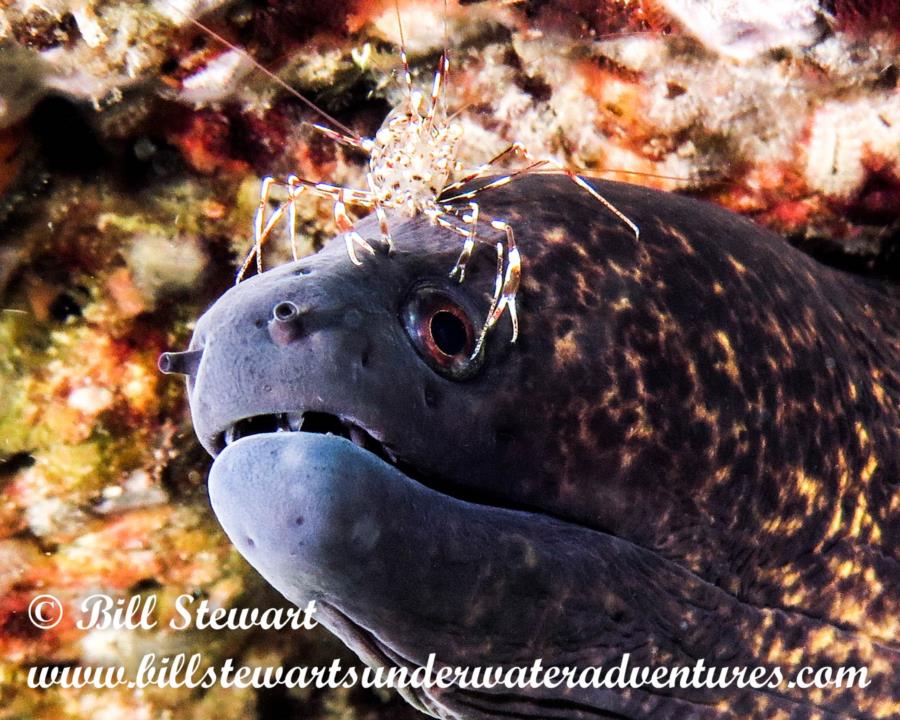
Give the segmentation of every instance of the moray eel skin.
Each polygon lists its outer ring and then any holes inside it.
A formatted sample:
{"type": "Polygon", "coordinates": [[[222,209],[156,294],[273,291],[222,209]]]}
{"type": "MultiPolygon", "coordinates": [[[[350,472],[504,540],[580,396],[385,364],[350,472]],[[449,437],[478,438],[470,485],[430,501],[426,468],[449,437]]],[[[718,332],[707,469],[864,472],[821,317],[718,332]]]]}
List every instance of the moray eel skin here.
{"type": "MultiPolygon", "coordinates": [[[[716,718],[900,718],[900,291],[822,266],[748,221],[705,203],[629,185],[592,180],[599,191],[641,227],[641,239],[562,176],[530,176],[479,196],[482,213],[511,222],[524,255],[520,339],[512,345],[507,320],[490,335],[482,357],[467,359],[493,290],[497,262],[489,241],[476,252],[462,286],[448,279],[461,239],[420,219],[394,222],[394,256],[380,253],[353,267],[339,237],[315,255],[257,276],[229,290],[199,319],[189,352],[170,355],[162,365],[186,373],[195,432],[215,459],[208,484],[213,508],[236,547],[284,596],[301,605],[315,598],[320,619],[371,665],[415,667],[434,652],[440,665],[565,665],[614,667],[629,652],[629,666],[780,667],[786,680],[776,688],[407,690],[407,700],[441,718],[716,718]],[[787,683],[803,667],[866,667],[868,687],[803,689],[787,683]]],[[[374,219],[357,226],[365,238],[379,237],[374,219]]]]}

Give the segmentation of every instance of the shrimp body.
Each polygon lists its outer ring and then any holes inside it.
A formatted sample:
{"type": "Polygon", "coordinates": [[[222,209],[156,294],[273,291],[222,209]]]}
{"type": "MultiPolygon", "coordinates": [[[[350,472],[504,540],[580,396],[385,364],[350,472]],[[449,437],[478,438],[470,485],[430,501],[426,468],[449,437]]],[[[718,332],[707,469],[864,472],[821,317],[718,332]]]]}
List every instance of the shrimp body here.
{"type": "Polygon", "coordinates": [[[442,111],[423,111],[423,94],[416,90],[388,115],[369,146],[369,177],[370,190],[383,207],[397,211],[409,217],[422,213],[434,218],[440,211],[437,199],[450,180],[461,169],[456,158],[463,132],[460,124],[446,119],[442,111]]]}
{"type": "MultiPolygon", "coordinates": [[[[575,172],[550,159],[535,158],[522,143],[515,142],[476,169],[464,173],[457,156],[463,136],[463,126],[447,115],[444,94],[450,63],[446,49],[441,55],[429,94],[414,88],[401,32],[400,56],[406,93],[399,105],[389,112],[374,137],[361,137],[317,108],[330,125],[310,124],[321,134],[367,155],[366,189],[349,188],[290,175],[284,181],[270,176],[263,179],[258,209],[254,219],[254,244],[237,275],[239,282],[255,256],[259,273],[262,269],[261,248],[277,222],[287,215],[292,251],[296,260],[296,203],[305,192],[331,199],[336,227],[344,235],[351,262],[362,266],[357,250],[375,254],[373,244],[357,232],[348,205],[375,212],[383,245],[389,253],[393,245],[388,218],[388,210],[409,218],[423,214],[433,224],[456,233],[464,239],[460,255],[449,276],[463,283],[466,265],[479,239],[479,224],[503,235],[494,244],[497,255],[497,273],[492,301],[472,355],[479,353],[488,333],[506,313],[510,316],[513,342],[519,333],[515,299],[521,280],[522,263],[512,226],[501,218],[489,217],[480,211],[478,196],[533,171],[559,171],[610,211],[639,237],[638,227],[575,172]],[[465,188],[468,182],[487,177],[502,159],[515,155],[525,159],[528,165],[471,189],[465,188]],[[272,213],[268,212],[270,189],[275,185],[287,188],[289,198],[272,213]]],[[[312,105],[306,98],[294,92],[303,102],[312,105]]]]}

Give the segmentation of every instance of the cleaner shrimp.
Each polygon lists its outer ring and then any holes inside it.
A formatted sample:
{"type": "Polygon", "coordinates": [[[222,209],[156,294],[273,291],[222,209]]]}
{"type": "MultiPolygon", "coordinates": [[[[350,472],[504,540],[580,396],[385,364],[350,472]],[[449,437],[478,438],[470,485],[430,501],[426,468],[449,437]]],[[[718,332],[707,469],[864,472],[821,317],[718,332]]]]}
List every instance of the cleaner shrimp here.
{"type": "Polygon", "coordinates": [[[462,127],[447,110],[445,92],[451,64],[446,39],[446,1],[444,15],[444,46],[428,94],[413,86],[399,6],[395,1],[400,43],[399,52],[404,93],[400,104],[390,111],[373,137],[363,137],[336,120],[241,49],[197,20],[190,21],[233,51],[243,54],[252,64],[317,113],[327,124],[309,123],[315,131],[366,156],[366,189],[351,188],[289,175],[285,179],[267,175],[261,182],[258,204],[253,221],[253,245],[235,276],[239,284],[255,259],[258,272],[262,272],[262,248],[280,221],[287,219],[292,256],[296,259],[297,202],[306,193],[330,199],[335,226],[344,234],[349,257],[354,264],[363,265],[357,251],[374,254],[376,249],[356,231],[348,206],[376,213],[382,245],[389,253],[393,245],[388,219],[388,210],[410,218],[422,213],[432,223],[462,236],[461,252],[449,275],[460,283],[464,281],[466,266],[480,238],[477,231],[480,223],[502,234],[494,244],[497,255],[497,271],[491,303],[473,351],[473,357],[479,353],[488,334],[508,312],[512,327],[511,341],[515,343],[519,330],[516,297],[521,282],[522,259],[512,226],[502,218],[489,217],[480,210],[478,196],[532,172],[557,172],[565,175],[631,230],[638,240],[641,232],[635,223],[587,183],[583,177],[553,159],[536,157],[522,142],[513,142],[485,163],[467,172],[457,157],[463,134],[462,127]],[[476,188],[463,190],[467,184],[486,177],[510,156],[518,156],[526,163],[522,168],[503,174],[476,188]],[[272,189],[278,187],[287,191],[287,199],[270,212],[272,189]]]}

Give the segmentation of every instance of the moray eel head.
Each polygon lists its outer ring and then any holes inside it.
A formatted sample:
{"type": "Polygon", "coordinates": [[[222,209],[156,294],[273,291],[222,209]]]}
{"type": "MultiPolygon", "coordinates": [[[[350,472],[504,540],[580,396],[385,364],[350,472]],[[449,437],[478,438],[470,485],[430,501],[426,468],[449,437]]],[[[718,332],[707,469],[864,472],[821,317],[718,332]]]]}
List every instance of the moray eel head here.
{"type": "MultiPolygon", "coordinates": [[[[265,272],[230,289],[199,320],[188,352],[164,356],[161,367],[186,373],[195,432],[215,459],[208,484],[213,509],[236,547],[268,581],[296,604],[316,600],[320,619],[371,665],[417,667],[432,654],[442,666],[613,667],[627,654],[632,667],[764,667],[788,677],[801,666],[867,666],[871,684],[866,688],[804,691],[787,685],[608,689],[571,687],[406,689],[407,700],[443,718],[820,718],[889,716],[897,706],[897,505],[887,498],[898,476],[898,295],[824,268],[743,219],[699,202],[625,185],[597,183],[604,196],[641,227],[641,239],[565,178],[539,175],[483,194],[482,213],[511,223],[525,260],[519,306],[523,332],[514,344],[506,321],[490,333],[482,354],[470,357],[493,292],[497,261],[487,228],[461,285],[449,279],[461,238],[419,219],[392,221],[395,251],[366,256],[362,269],[350,263],[340,237],[309,258],[265,272]]],[[[367,218],[356,227],[365,238],[378,238],[377,223],[367,218]]]]}

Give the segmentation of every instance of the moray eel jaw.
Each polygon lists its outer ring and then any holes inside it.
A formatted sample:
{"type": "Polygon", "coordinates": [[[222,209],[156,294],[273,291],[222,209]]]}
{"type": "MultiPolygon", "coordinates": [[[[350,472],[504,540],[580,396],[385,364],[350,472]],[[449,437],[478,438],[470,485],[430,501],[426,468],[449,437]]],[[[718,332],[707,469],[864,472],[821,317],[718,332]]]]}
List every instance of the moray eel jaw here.
{"type": "MultiPolygon", "coordinates": [[[[621,540],[537,514],[469,503],[426,487],[345,438],[306,432],[259,433],[231,443],[215,460],[208,484],[213,509],[235,546],[272,585],[299,606],[315,599],[320,620],[372,665],[418,667],[434,652],[439,666],[530,665],[538,658],[545,664],[612,665],[620,659],[614,638],[629,636],[635,662],[649,662],[649,640],[653,623],[679,624],[695,608],[673,597],[670,606],[645,616],[663,590],[655,574],[675,573],[687,590],[709,592],[686,572],[621,540]]],[[[649,693],[588,689],[560,694],[544,689],[511,691],[499,688],[480,692],[433,690],[407,691],[407,698],[422,710],[443,717],[494,718],[512,712],[525,717],[577,717],[580,710],[602,711],[618,717],[641,717],[655,708],[676,707],[699,718],[718,718],[704,692],[691,692],[676,701],[649,693]]],[[[747,613],[736,604],[732,620],[742,625],[747,613]]],[[[732,649],[723,637],[718,651],[730,657],[732,649]]]]}

